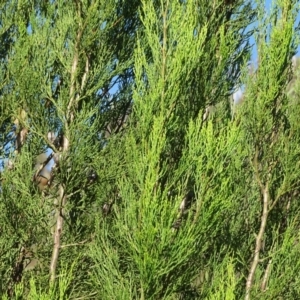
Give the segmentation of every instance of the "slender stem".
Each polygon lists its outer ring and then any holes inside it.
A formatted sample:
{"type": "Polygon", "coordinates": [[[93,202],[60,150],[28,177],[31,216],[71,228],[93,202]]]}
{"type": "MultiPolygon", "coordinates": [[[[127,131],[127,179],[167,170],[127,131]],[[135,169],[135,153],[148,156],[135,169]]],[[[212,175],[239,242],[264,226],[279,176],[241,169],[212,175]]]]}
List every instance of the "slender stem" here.
{"type": "Polygon", "coordinates": [[[167,68],[167,28],[168,30],[167,20],[168,8],[169,2],[167,1],[163,14],[163,32],[162,51],[162,65],[161,74],[164,86],[163,86],[161,94],[162,99],[162,103],[164,103],[165,91],[166,70],[167,68]]]}
{"type": "Polygon", "coordinates": [[[256,238],[256,244],[255,248],[253,261],[252,261],[250,270],[246,283],[246,293],[245,300],[250,300],[250,293],[253,283],[255,272],[257,267],[259,263],[260,256],[260,252],[262,247],[263,235],[264,235],[267,221],[268,213],[269,196],[268,183],[267,183],[265,187],[262,189],[263,197],[263,210],[261,218],[261,222],[259,232],[256,238]]]}
{"type": "Polygon", "coordinates": [[[63,229],[63,221],[64,209],[66,202],[66,200],[65,189],[63,185],[60,185],[60,206],[57,210],[56,215],[56,226],[54,234],[54,243],[51,261],[50,266],[50,282],[54,283],[56,276],[56,272],[59,255],[59,251],[61,247],[61,237],[63,229]]]}
{"type": "Polygon", "coordinates": [[[270,259],[267,265],[264,275],[263,280],[261,285],[261,289],[262,291],[266,291],[267,283],[269,276],[271,268],[272,260],[273,259],[270,259]]]}

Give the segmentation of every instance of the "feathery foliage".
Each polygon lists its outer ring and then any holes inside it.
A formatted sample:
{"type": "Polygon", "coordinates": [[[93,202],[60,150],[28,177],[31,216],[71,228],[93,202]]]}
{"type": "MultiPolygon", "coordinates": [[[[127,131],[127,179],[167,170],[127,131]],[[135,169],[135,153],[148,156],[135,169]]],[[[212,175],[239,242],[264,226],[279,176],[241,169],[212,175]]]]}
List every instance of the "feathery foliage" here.
{"type": "Polygon", "coordinates": [[[295,23],[299,6],[295,0],[274,0],[271,12],[266,14],[263,1],[164,1],[96,0],[92,1],[8,1],[0,6],[0,151],[2,166],[0,176],[0,294],[2,299],[283,299],[296,299],[300,296],[299,257],[299,127],[298,83],[297,58],[292,59],[299,41],[299,33],[295,23]],[[259,62],[250,72],[248,65],[252,52],[251,37],[255,38],[259,62]],[[243,87],[243,103],[237,107],[231,97],[238,87],[243,87]]]}

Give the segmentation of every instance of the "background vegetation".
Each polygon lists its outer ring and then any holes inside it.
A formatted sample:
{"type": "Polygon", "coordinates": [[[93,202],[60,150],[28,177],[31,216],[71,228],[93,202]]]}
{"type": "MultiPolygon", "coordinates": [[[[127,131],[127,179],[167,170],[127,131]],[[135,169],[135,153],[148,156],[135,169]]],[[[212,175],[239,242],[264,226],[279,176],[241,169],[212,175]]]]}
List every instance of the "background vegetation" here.
{"type": "Polygon", "coordinates": [[[0,4],[0,152],[2,165],[0,175],[0,294],[2,299],[270,299],[300,299],[300,203],[299,161],[300,155],[300,97],[298,58],[294,57],[299,42],[299,33],[296,21],[299,5],[296,0],[273,0],[271,12],[266,12],[262,1],[195,0],[191,1],[165,0],[23,1],[9,0],[0,4]],[[243,90],[242,104],[233,103],[232,96],[239,87],[243,90]],[[258,63],[249,64],[254,38],[258,54],[258,63]]]}

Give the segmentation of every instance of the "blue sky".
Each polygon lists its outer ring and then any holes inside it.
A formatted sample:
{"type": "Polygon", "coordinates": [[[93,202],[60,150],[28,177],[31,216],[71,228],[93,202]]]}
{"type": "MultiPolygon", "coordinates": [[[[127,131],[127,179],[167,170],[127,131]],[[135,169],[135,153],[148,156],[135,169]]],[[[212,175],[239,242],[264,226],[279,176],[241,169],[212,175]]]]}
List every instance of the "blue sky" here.
{"type": "MultiPolygon", "coordinates": [[[[253,46],[254,44],[253,48],[251,60],[251,64],[252,64],[255,66],[257,66],[258,57],[257,56],[257,49],[256,49],[254,37],[251,37],[250,42],[253,46]]],[[[242,98],[243,93],[241,88],[239,88],[233,95],[234,103],[236,104],[240,102],[242,98]]],[[[271,9],[272,5],[272,1],[274,4],[274,0],[266,0],[265,3],[266,14],[268,14],[269,16],[271,9]]],[[[300,12],[296,20],[295,27],[300,21],[300,12]]],[[[296,56],[300,56],[300,44],[298,47],[298,52],[297,50],[296,56]]]]}
{"type": "MultiPolygon", "coordinates": [[[[272,6],[272,3],[276,2],[273,0],[266,0],[265,3],[266,13],[269,14],[272,6]]],[[[256,48],[255,46],[253,50],[252,60],[255,64],[257,61],[257,55],[256,48]]],[[[298,13],[298,16],[296,20],[296,24],[294,25],[297,25],[300,21],[300,13],[298,13]]],[[[298,47],[297,56],[300,56],[300,44],[298,47]]],[[[254,39],[253,38],[251,42],[254,43],[254,39]]],[[[279,0],[275,1],[277,2],[279,0]]],[[[300,8],[300,5],[299,6],[300,8]]]]}

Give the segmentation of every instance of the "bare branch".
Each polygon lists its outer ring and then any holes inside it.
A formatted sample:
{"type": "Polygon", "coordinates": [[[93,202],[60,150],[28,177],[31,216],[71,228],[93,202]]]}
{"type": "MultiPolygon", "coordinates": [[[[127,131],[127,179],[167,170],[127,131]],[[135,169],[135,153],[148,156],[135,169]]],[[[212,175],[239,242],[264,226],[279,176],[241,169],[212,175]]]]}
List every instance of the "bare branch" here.
{"type": "Polygon", "coordinates": [[[85,71],[83,76],[82,77],[81,88],[81,92],[82,92],[85,86],[87,79],[87,78],[89,71],[89,59],[87,56],[86,60],[85,71]]]}
{"type": "Polygon", "coordinates": [[[261,285],[261,289],[263,292],[266,291],[267,282],[269,277],[270,271],[271,269],[272,259],[270,259],[267,265],[264,275],[263,280],[261,285]]]}
{"type": "Polygon", "coordinates": [[[70,98],[67,109],[67,120],[71,122],[72,122],[74,117],[73,113],[71,113],[71,110],[74,104],[75,100],[75,93],[76,87],[75,89],[76,81],[76,77],[77,69],[79,58],[79,49],[78,49],[82,34],[82,30],[79,30],[79,31],[76,38],[75,47],[75,53],[73,59],[71,70],[71,74],[70,93],[70,98]]]}
{"type": "Polygon", "coordinates": [[[61,237],[63,228],[63,224],[64,206],[65,208],[66,200],[65,189],[63,185],[60,185],[60,205],[57,210],[56,215],[56,226],[54,234],[54,244],[51,261],[50,266],[50,281],[53,283],[55,281],[56,275],[56,271],[58,260],[59,255],[59,251],[61,247],[61,237]]]}
{"type": "Polygon", "coordinates": [[[254,257],[251,266],[246,283],[246,293],[245,300],[250,300],[250,291],[252,287],[255,273],[257,267],[260,259],[259,255],[262,248],[262,244],[263,236],[264,235],[267,221],[268,213],[269,193],[268,186],[268,182],[265,187],[265,188],[262,189],[263,197],[263,212],[262,212],[260,228],[259,232],[256,238],[256,245],[254,253],[254,257]]]}

